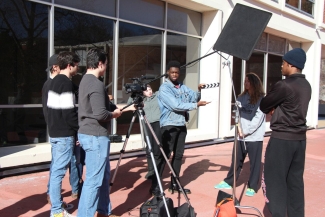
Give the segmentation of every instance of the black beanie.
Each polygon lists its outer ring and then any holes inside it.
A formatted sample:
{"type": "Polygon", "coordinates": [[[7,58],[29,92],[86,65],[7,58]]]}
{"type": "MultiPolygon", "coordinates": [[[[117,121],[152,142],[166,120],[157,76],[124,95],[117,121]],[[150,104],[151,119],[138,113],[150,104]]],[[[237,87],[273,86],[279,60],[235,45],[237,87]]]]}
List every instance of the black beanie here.
{"type": "Polygon", "coordinates": [[[303,69],[306,61],[306,54],[304,50],[300,48],[296,48],[292,50],[291,50],[288,52],[283,56],[283,60],[284,60],[290,64],[300,69],[303,69]]]}

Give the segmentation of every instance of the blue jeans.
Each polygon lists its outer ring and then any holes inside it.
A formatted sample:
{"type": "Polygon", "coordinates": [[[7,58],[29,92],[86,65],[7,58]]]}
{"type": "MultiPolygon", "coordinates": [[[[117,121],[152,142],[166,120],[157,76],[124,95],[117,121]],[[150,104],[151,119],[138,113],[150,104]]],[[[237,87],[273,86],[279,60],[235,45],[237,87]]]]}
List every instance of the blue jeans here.
{"type": "Polygon", "coordinates": [[[79,201],[78,208],[78,217],[93,217],[96,211],[101,214],[106,215],[111,215],[111,204],[109,196],[110,165],[109,161],[110,141],[108,136],[95,136],[78,133],[78,138],[81,146],[84,150],[86,154],[85,162],[86,168],[86,178],[84,182],[81,197],[79,201]]]}
{"type": "MultiPolygon", "coordinates": [[[[81,189],[80,182],[79,182],[82,178],[83,170],[83,166],[80,161],[80,151],[81,147],[79,146],[74,146],[74,150],[73,154],[71,158],[71,161],[69,165],[69,179],[73,194],[78,194],[78,193],[81,189]]],[[[50,182],[50,175],[49,178],[47,188],[47,194],[49,194],[50,182]]],[[[50,174],[51,176],[51,172],[52,162],[51,160],[50,170],[50,174]]],[[[53,160],[53,155],[52,158],[53,160]]]]}
{"type": "Polygon", "coordinates": [[[62,212],[61,206],[63,201],[62,202],[61,194],[62,180],[64,177],[68,167],[71,161],[75,140],[73,136],[68,137],[50,138],[51,147],[52,153],[52,157],[50,177],[50,186],[49,190],[51,202],[52,203],[51,212],[52,214],[56,214],[62,212]]]}
{"type": "Polygon", "coordinates": [[[77,193],[81,190],[80,187],[80,182],[79,182],[82,178],[83,170],[83,166],[80,161],[80,150],[81,148],[79,144],[78,146],[74,146],[74,152],[71,159],[69,170],[69,175],[70,173],[69,179],[73,194],[79,194],[77,193]]]}

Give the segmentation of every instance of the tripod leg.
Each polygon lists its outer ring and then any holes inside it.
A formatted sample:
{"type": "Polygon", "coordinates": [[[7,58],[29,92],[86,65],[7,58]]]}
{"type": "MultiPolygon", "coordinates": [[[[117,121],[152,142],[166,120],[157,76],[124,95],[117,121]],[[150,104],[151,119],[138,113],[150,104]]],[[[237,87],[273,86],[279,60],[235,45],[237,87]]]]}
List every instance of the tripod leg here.
{"type": "Polygon", "coordinates": [[[118,169],[123,155],[125,153],[125,149],[130,136],[132,127],[134,123],[136,116],[137,113],[134,110],[133,116],[131,120],[129,128],[126,135],[126,138],[123,145],[122,149],[120,150],[120,154],[119,159],[117,163],[117,165],[115,169],[115,171],[112,177],[110,184],[110,190],[113,185],[114,181],[115,180],[118,169]]]}
{"type": "Polygon", "coordinates": [[[168,217],[171,217],[170,212],[169,212],[165,196],[163,192],[163,190],[157,167],[154,156],[152,150],[152,148],[150,140],[148,136],[148,133],[147,126],[150,130],[151,128],[150,132],[154,135],[155,140],[157,138],[152,130],[152,129],[150,123],[148,123],[147,119],[144,119],[144,115],[142,113],[143,111],[139,109],[138,111],[140,123],[142,124],[146,141],[152,161],[155,172],[161,195],[161,196],[163,199],[166,210],[168,217]]]}
{"type": "Polygon", "coordinates": [[[172,174],[176,182],[179,187],[179,188],[184,196],[185,199],[189,206],[191,206],[190,202],[187,195],[184,190],[180,183],[179,179],[176,175],[176,174],[169,161],[159,141],[152,128],[150,124],[144,115],[144,119],[146,123],[149,128],[150,131],[154,138],[160,149],[161,153],[163,156],[168,166],[169,167],[172,174]]]}

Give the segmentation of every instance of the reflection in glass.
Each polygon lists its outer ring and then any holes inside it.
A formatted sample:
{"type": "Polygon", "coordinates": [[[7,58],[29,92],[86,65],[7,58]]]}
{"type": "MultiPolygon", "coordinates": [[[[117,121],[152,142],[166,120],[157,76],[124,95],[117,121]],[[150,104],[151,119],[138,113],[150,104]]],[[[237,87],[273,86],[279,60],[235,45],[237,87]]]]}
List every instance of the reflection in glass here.
{"type": "Polygon", "coordinates": [[[55,4],[57,4],[87,11],[101,14],[115,17],[115,0],[90,0],[92,1],[86,0],[79,0],[75,1],[67,0],[54,0],[55,4]]]}
{"type": "Polygon", "coordinates": [[[186,33],[196,35],[201,35],[201,32],[202,14],[198,12],[183,8],[170,4],[168,4],[167,25],[168,29],[186,33]]]}
{"type": "Polygon", "coordinates": [[[301,10],[308,13],[309,14],[313,15],[313,11],[314,5],[313,1],[309,0],[301,0],[301,10]]]}
{"type": "Polygon", "coordinates": [[[105,50],[108,54],[108,62],[107,71],[105,75],[105,84],[110,83],[112,78],[112,50],[113,28],[113,21],[105,18],[94,16],[72,11],[59,8],[55,8],[54,37],[54,47],[55,53],[59,53],[61,51],[69,51],[76,52],[80,57],[81,61],[79,64],[79,70],[77,75],[72,78],[72,80],[77,86],[80,83],[82,76],[86,71],[86,56],[89,49],[96,47],[105,50]]]}
{"type": "Polygon", "coordinates": [[[37,104],[41,103],[41,88],[47,77],[45,70],[47,67],[47,52],[48,30],[48,10],[47,6],[26,1],[10,0],[1,0],[0,7],[0,32],[0,81],[0,104],[37,104]]]}
{"type": "Polygon", "coordinates": [[[296,8],[299,8],[299,0],[286,0],[286,4],[290,5],[296,8]]]}
{"type": "Polygon", "coordinates": [[[21,145],[35,143],[41,143],[46,142],[46,134],[47,136],[46,128],[46,124],[44,119],[42,107],[39,108],[7,108],[9,109],[0,108],[0,146],[6,146],[21,145]]]}
{"type": "MultiPolygon", "coordinates": [[[[268,61],[267,80],[267,88],[266,93],[268,93],[274,84],[279,81],[282,80],[282,74],[281,70],[282,60],[282,56],[278,56],[269,54],[268,57],[268,61]]],[[[272,116],[268,114],[266,116],[266,121],[268,122],[270,121],[272,116]]]]}
{"type": "Polygon", "coordinates": [[[252,72],[258,75],[261,81],[263,82],[264,62],[264,55],[266,54],[258,52],[254,52],[251,56],[249,60],[247,61],[246,62],[246,74],[252,72]]]}
{"type": "MultiPolygon", "coordinates": [[[[124,86],[127,83],[132,83],[131,78],[138,78],[142,75],[149,74],[155,76],[160,76],[161,72],[161,57],[162,35],[162,31],[154,29],[121,22],[120,24],[119,35],[118,77],[117,94],[117,103],[127,103],[128,100],[131,94],[126,94],[124,86]]],[[[117,134],[125,134],[129,126],[133,112],[127,112],[117,119],[117,134]]],[[[150,83],[154,92],[158,90],[160,85],[160,80],[150,83]]],[[[132,133],[140,133],[139,124],[133,124],[132,133]]],[[[148,82],[147,80],[142,82],[148,82]]]]}
{"type": "Polygon", "coordinates": [[[267,51],[267,33],[263,33],[260,38],[256,46],[255,45],[255,49],[263,51],[267,51]]]}
{"type": "Polygon", "coordinates": [[[309,14],[313,15],[314,1],[310,0],[286,0],[286,4],[296,8],[299,10],[303,11],[309,14]]]}
{"type": "Polygon", "coordinates": [[[286,40],[277,36],[271,35],[269,35],[269,38],[268,51],[274,53],[284,55],[285,51],[286,40]]]}
{"type": "MultiPolygon", "coordinates": [[[[200,53],[199,48],[200,50],[200,43],[201,43],[200,39],[171,33],[168,33],[167,38],[166,61],[167,65],[169,61],[174,60],[180,62],[181,66],[185,65],[186,63],[190,62],[199,58],[200,53]]],[[[199,64],[200,63],[196,62],[181,69],[180,75],[178,80],[196,92],[198,90],[199,78],[199,64]]],[[[190,111],[190,120],[188,124],[188,129],[197,129],[197,110],[192,110],[194,111],[190,111]]]]}
{"type": "Polygon", "coordinates": [[[137,22],[150,25],[159,27],[163,27],[164,13],[164,2],[155,0],[120,0],[120,18],[137,22]]]}
{"type": "Polygon", "coordinates": [[[282,56],[278,56],[269,54],[268,57],[268,61],[267,80],[267,92],[269,92],[272,86],[277,82],[281,80],[282,80],[282,74],[281,70],[282,62],[282,56]]]}

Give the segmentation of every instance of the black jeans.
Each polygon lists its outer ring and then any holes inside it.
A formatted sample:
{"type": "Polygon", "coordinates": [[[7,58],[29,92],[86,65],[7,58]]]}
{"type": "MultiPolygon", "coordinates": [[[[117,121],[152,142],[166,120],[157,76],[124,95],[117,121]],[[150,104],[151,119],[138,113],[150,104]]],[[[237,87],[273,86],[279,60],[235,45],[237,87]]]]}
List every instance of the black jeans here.
{"type": "Polygon", "coordinates": [[[265,185],[263,188],[267,201],[267,205],[273,217],[304,217],[304,184],[303,177],[305,161],[306,140],[284,140],[271,137],[267,146],[265,155],[264,178],[265,185]]]}
{"type": "MultiPolygon", "coordinates": [[[[170,156],[173,151],[173,155],[171,163],[173,169],[177,177],[179,177],[180,172],[181,168],[182,160],[184,152],[185,143],[185,139],[187,134],[187,131],[186,126],[165,126],[161,128],[163,149],[169,160],[170,156]]],[[[163,172],[166,163],[162,156],[161,157],[158,162],[158,166],[157,166],[161,176],[163,172]]]]}
{"type": "MultiPolygon", "coordinates": [[[[147,129],[148,135],[149,140],[151,145],[152,151],[157,165],[158,160],[161,160],[161,152],[159,147],[156,141],[150,131],[150,129],[147,129]]],[[[160,144],[161,144],[161,137],[160,122],[158,121],[156,122],[150,123],[153,130],[160,144]]],[[[146,152],[148,167],[148,172],[154,174],[154,170],[152,160],[150,154],[148,144],[146,147],[146,152]]]]}
{"type": "MultiPolygon", "coordinates": [[[[262,154],[263,143],[262,141],[250,142],[245,142],[246,146],[246,149],[243,141],[238,141],[236,162],[237,166],[236,167],[236,181],[239,177],[239,175],[241,171],[247,154],[248,154],[250,162],[250,175],[248,184],[248,188],[252,188],[256,193],[258,189],[257,187],[260,179],[261,158],[262,154]]],[[[234,176],[233,170],[234,156],[234,152],[233,150],[232,161],[232,162],[226,178],[223,180],[227,183],[232,186],[233,184],[233,174],[234,176]]]]}

